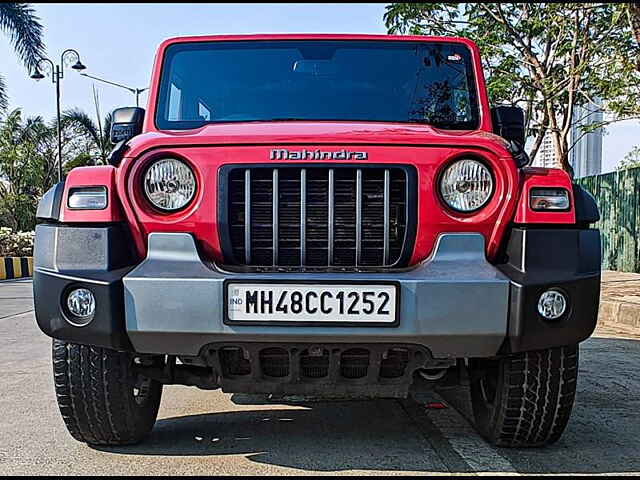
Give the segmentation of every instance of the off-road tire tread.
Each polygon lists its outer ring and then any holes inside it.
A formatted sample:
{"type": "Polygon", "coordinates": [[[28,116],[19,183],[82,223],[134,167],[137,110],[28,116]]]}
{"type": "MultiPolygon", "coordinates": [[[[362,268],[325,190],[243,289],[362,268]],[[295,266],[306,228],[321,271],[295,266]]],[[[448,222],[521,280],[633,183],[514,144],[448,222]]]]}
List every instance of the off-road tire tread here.
{"type": "Polygon", "coordinates": [[[577,380],[579,351],[577,345],[573,345],[511,355],[500,360],[498,388],[495,405],[487,418],[476,418],[478,428],[482,435],[498,447],[538,447],[554,443],[560,438],[569,420],[575,397],[577,380]]]}
{"type": "Polygon", "coordinates": [[[145,405],[137,405],[132,394],[133,375],[131,367],[131,358],[129,354],[104,348],[75,344],[53,339],[52,350],[55,392],[61,414],[69,432],[76,440],[94,445],[122,445],[138,443],[150,432],[155,422],[163,386],[154,382],[150,390],[150,394],[145,405]]]}

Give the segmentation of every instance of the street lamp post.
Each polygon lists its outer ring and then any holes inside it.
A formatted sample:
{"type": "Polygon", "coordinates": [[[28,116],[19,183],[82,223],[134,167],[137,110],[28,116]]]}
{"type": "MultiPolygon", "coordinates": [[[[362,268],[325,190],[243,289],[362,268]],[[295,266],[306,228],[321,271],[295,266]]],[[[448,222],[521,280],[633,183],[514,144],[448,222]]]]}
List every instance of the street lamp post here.
{"type": "Polygon", "coordinates": [[[123,85],[91,75],[85,73],[81,73],[81,75],[105,83],[125,89],[136,95],[136,106],[139,106],[139,95],[144,91],[148,90],[148,87],[142,88],[136,88],[130,87],[123,85]]]}
{"type": "Polygon", "coordinates": [[[60,64],[56,65],[48,58],[43,58],[38,61],[36,65],[35,71],[31,76],[32,79],[39,80],[45,78],[45,74],[51,74],[51,80],[56,86],[57,131],[58,153],[58,181],[62,181],[62,148],[61,125],[60,100],[60,82],[64,77],[64,67],[72,63],[71,68],[78,71],[86,69],[86,66],[81,63],[79,53],[73,49],[68,49],[61,53],[60,64]],[[44,75],[41,71],[45,71],[44,75]]]}

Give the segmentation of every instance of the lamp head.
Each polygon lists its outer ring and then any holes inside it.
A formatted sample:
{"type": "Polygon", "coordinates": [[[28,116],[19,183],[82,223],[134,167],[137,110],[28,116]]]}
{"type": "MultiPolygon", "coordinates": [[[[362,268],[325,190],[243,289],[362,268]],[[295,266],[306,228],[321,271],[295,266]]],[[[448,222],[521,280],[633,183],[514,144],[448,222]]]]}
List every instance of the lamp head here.
{"type": "Polygon", "coordinates": [[[79,59],[78,60],[71,68],[78,71],[85,70],[87,67],[81,63],[79,59]]]}
{"type": "Polygon", "coordinates": [[[37,81],[38,81],[44,78],[44,76],[36,67],[35,72],[29,77],[31,78],[37,81]]]}

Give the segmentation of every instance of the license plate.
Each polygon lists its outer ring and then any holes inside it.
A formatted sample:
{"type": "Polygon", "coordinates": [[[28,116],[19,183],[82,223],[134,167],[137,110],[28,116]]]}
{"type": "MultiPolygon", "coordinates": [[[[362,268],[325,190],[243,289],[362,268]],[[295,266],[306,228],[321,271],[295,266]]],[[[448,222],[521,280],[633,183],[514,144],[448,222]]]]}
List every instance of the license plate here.
{"type": "Polygon", "coordinates": [[[365,324],[395,324],[397,317],[397,285],[337,284],[288,284],[240,283],[228,282],[227,287],[227,317],[230,322],[268,323],[273,322],[305,322],[329,324],[340,323],[365,324]]]}

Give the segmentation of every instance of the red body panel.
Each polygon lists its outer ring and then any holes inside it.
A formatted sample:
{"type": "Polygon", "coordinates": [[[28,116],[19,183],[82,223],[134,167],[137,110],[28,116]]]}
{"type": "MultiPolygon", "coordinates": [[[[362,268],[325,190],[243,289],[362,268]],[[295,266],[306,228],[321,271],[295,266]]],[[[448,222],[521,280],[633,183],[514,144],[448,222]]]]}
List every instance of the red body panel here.
{"type": "MultiPolygon", "coordinates": [[[[67,180],[64,203],[69,187],[79,185],[106,185],[109,190],[109,208],[104,211],[64,211],[64,221],[102,222],[125,218],[130,226],[136,248],[140,256],[145,256],[147,235],[151,232],[188,232],[193,234],[203,254],[210,259],[221,261],[222,257],[217,227],[217,184],[219,167],[228,164],[269,163],[271,149],[285,146],[330,151],[348,148],[369,153],[367,163],[412,165],[418,172],[418,228],[411,264],[416,264],[430,256],[439,234],[447,232],[479,232],[485,237],[487,258],[494,259],[509,223],[576,223],[572,204],[571,212],[533,212],[528,206],[529,189],[534,186],[566,187],[572,196],[570,177],[560,170],[538,169],[517,170],[504,140],[492,133],[490,113],[478,49],[473,43],[465,39],[441,37],[367,35],[256,35],[239,36],[185,37],[163,41],[156,56],[143,134],[132,139],[125,157],[119,167],[93,167],[73,170],[67,180]],[[409,41],[443,41],[464,43],[472,51],[480,109],[480,128],[474,131],[454,131],[407,123],[306,121],[273,122],[220,123],[183,131],[158,131],[153,123],[163,54],[168,45],[179,42],[238,40],[271,40],[308,39],[409,41]],[[468,156],[480,158],[491,167],[495,181],[495,191],[489,203],[476,213],[465,215],[449,210],[439,198],[437,180],[440,172],[453,160],[468,156]],[[145,167],[154,159],[169,156],[182,159],[192,167],[198,183],[196,197],[184,211],[164,215],[152,209],[142,194],[141,177],[145,167]],[[123,210],[117,207],[116,190],[123,210]]],[[[289,161],[291,163],[328,163],[316,160],[289,161]]],[[[359,163],[352,160],[330,163],[359,163]]]]}
{"type": "Polygon", "coordinates": [[[559,169],[535,168],[526,168],[522,170],[523,182],[520,192],[520,197],[514,222],[520,224],[534,224],[538,223],[555,224],[568,224],[575,223],[575,211],[573,207],[574,201],[571,180],[567,173],[559,169]],[[535,211],[530,208],[529,199],[530,191],[532,187],[557,187],[564,188],[568,191],[570,203],[570,211],[547,212],[535,211]]]}
{"type": "Polygon", "coordinates": [[[123,221],[125,218],[123,214],[116,185],[116,168],[112,166],[95,166],[93,167],[80,167],[72,169],[65,181],[65,188],[61,206],[60,221],[68,223],[106,223],[123,221]],[[103,186],[107,187],[107,207],[102,210],[76,210],[68,208],[68,197],[70,188],[85,187],[89,186],[103,186]]]}
{"type": "MultiPolygon", "coordinates": [[[[516,206],[516,199],[509,193],[517,189],[518,173],[511,158],[507,155],[499,156],[487,149],[475,146],[463,148],[459,145],[443,145],[437,146],[359,146],[358,150],[368,152],[368,163],[383,163],[411,165],[417,169],[419,182],[418,195],[419,214],[417,236],[412,263],[416,263],[428,257],[439,233],[473,231],[485,235],[489,256],[495,255],[506,226],[512,217],[516,206]],[[495,173],[496,185],[495,192],[489,204],[478,212],[470,215],[463,215],[447,209],[440,200],[436,184],[439,173],[452,160],[469,155],[485,160],[495,173]]],[[[214,147],[196,146],[178,148],[156,148],[136,158],[128,157],[121,167],[118,186],[122,194],[124,209],[130,223],[138,225],[139,251],[144,252],[146,235],[151,231],[172,232],[193,232],[204,253],[221,261],[220,248],[215,220],[217,208],[217,171],[224,164],[248,164],[269,162],[271,146],[218,146],[214,147]],[[155,212],[142,196],[140,187],[141,175],[150,160],[168,155],[177,156],[191,165],[201,186],[194,201],[183,211],[168,215],[155,212]]],[[[307,145],[308,149],[320,148],[324,151],[340,150],[341,146],[307,145]]],[[[327,163],[322,161],[301,160],[290,163],[327,163]]],[[[333,161],[332,163],[359,163],[352,160],[348,162],[333,161]]]]}
{"type": "Polygon", "coordinates": [[[507,143],[501,138],[493,134],[482,130],[470,131],[455,131],[438,129],[425,125],[402,123],[368,122],[290,121],[288,122],[259,122],[210,124],[196,129],[177,131],[155,131],[141,134],[129,142],[130,148],[126,153],[126,157],[136,157],[146,151],[156,148],[179,148],[188,146],[299,145],[386,145],[445,146],[464,148],[475,147],[496,152],[496,154],[510,156],[506,149],[507,143]]]}

